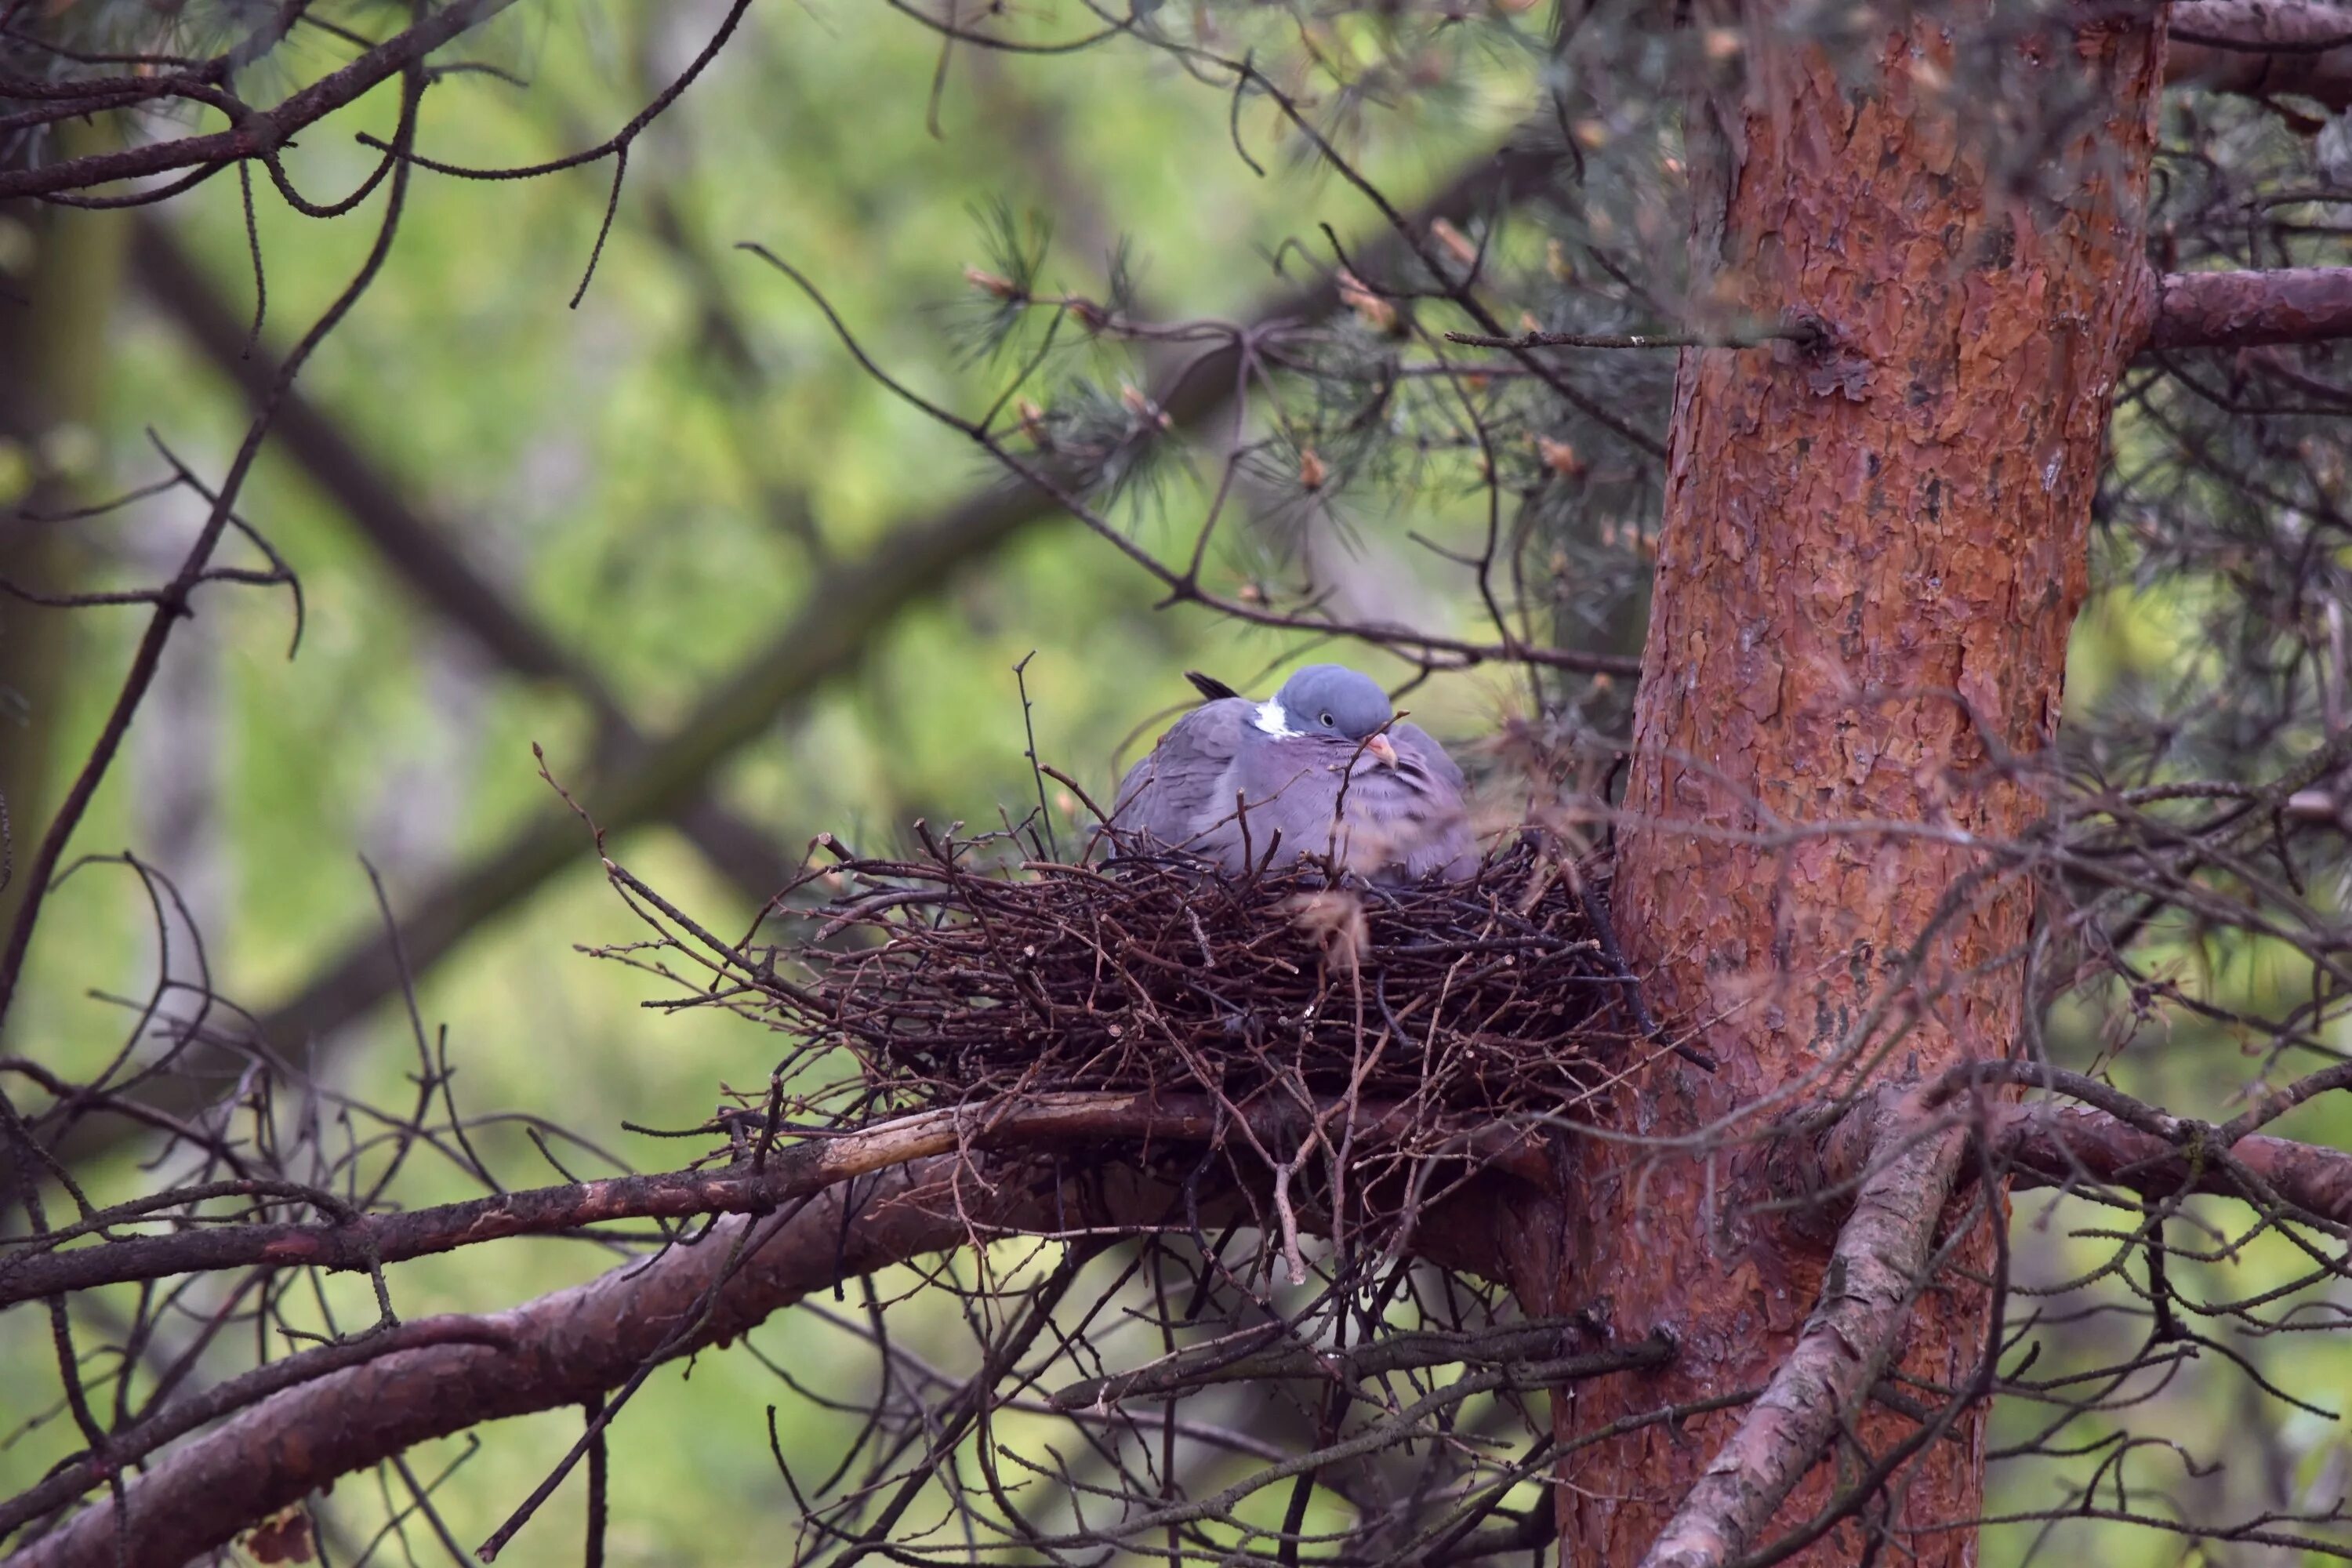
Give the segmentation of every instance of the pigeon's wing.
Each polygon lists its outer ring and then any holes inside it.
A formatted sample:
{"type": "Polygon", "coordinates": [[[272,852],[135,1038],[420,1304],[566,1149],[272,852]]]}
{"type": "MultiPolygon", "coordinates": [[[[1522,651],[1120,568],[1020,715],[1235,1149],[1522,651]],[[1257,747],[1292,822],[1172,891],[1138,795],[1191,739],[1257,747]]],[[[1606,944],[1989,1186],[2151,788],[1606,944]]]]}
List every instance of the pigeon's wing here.
{"type": "Polygon", "coordinates": [[[1120,784],[1112,826],[1212,859],[1237,875],[1263,858],[1279,835],[1281,859],[1334,853],[1343,868],[1369,880],[1465,879],[1475,873],[1479,856],[1467,815],[1463,774],[1437,742],[1416,726],[1400,723],[1388,731],[1399,759],[1393,770],[1357,748],[1312,736],[1274,736],[1255,728],[1254,704],[1238,698],[1209,701],[1181,719],[1120,784]]]}
{"type": "Polygon", "coordinates": [[[1480,856],[1469,816],[1465,775],[1441,745],[1415,724],[1399,722],[1390,732],[1399,757],[1398,777],[1412,786],[1414,803],[1406,814],[1413,825],[1403,862],[1407,878],[1417,880],[1433,875],[1450,882],[1469,879],[1475,872],[1480,856]]]}
{"type": "Polygon", "coordinates": [[[1234,787],[1246,802],[1245,822],[1237,820],[1232,831],[1238,840],[1245,825],[1251,856],[1262,858],[1278,833],[1280,858],[1286,861],[1301,855],[1319,856],[1345,847],[1335,835],[1335,814],[1339,808],[1342,776],[1355,748],[1312,735],[1272,736],[1253,728],[1244,738],[1234,771],[1234,787]]]}
{"type": "Polygon", "coordinates": [[[1345,816],[1344,865],[1357,874],[1375,882],[1417,881],[1433,875],[1453,882],[1469,879],[1478,864],[1477,845],[1470,825],[1462,773],[1438,743],[1417,726],[1400,722],[1387,732],[1399,758],[1395,769],[1360,763],[1340,808],[1345,816]]]}
{"type": "Polygon", "coordinates": [[[1312,737],[1276,738],[1252,731],[1243,741],[1233,778],[1250,804],[1247,818],[1255,851],[1262,854],[1274,831],[1281,833],[1282,857],[1334,855],[1343,868],[1370,881],[1400,882],[1437,875],[1448,880],[1467,879],[1475,870],[1479,854],[1467,813],[1463,774],[1437,742],[1416,726],[1399,723],[1387,732],[1399,758],[1394,769],[1349,744],[1312,737]]]}
{"type": "Polygon", "coordinates": [[[1253,704],[1235,697],[1206,702],[1178,720],[1150,753],[1132,767],[1118,787],[1111,816],[1112,826],[1150,838],[1166,847],[1186,848],[1225,863],[1228,869],[1240,869],[1239,835],[1218,825],[1234,815],[1235,758],[1246,738],[1259,733],[1252,727],[1253,704]]]}
{"type": "Polygon", "coordinates": [[[1242,694],[1214,678],[1198,671],[1189,670],[1184,673],[1187,679],[1207,701],[1239,698],[1242,694]]]}
{"type": "Polygon", "coordinates": [[[1457,803],[1463,799],[1467,786],[1465,775],[1441,744],[1419,726],[1405,721],[1392,724],[1388,733],[1399,757],[1401,770],[1427,779],[1432,787],[1444,790],[1457,803]]]}

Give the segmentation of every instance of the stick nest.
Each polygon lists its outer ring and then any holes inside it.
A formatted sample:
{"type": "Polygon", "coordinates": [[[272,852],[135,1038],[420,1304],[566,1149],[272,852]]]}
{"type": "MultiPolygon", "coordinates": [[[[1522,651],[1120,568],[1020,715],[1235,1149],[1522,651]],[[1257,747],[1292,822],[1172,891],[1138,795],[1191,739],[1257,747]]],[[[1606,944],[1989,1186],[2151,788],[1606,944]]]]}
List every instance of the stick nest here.
{"type": "Polygon", "coordinates": [[[1656,1036],[1610,934],[1593,872],[1521,844],[1487,859],[1470,881],[1387,889],[1340,886],[1309,861],[1228,880],[1183,856],[1126,852],[1076,866],[1020,856],[1017,837],[940,838],[924,832],[922,853],[902,860],[852,858],[809,872],[787,893],[781,942],[764,950],[751,984],[729,1000],[794,1038],[775,1080],[793,1121],[815,1111],[835,1125],[914,1109],[1066,1090],[1209,1094],[1239,1110],[1272,1095],[1406,1107],[1419,1121],[1462,1127],[1506,1115],[1584,1113],[1621,1062],[1656,1036]],[[856,1057],[856,1082],[841,1083],[839,1050],[856,1057]]]}

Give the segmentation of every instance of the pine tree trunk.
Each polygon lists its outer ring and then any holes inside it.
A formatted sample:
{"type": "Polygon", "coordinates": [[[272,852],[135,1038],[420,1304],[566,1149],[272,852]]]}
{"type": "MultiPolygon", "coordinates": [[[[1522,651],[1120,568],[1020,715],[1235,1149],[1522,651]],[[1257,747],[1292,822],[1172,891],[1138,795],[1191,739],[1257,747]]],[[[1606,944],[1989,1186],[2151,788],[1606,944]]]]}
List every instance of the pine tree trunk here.
{"type": "MultiPolygon", "coordinates": [[[[2161,45],[2143,16],[2004,45],[1998,92],[1960,67],[1955,36],[1988,12],[1969,4],[1915,16],[1860,79],[1750,17],[1739,83],[1707,102],[1716,149],[1692,159],[1717,204],[1698,221],[1696,274],[1749,320],[1817,323],[1817,340],[1685,353],[1675,392],[1665,515],[1615,882],[1616,916],[1659,1012],[1696,1034],[1721,1066],[1712,1077],[1669,1058],[1622,1100],[1621,1127],[1656,1138],[1685,1133],[1780,1094],[1787,1110],[1851,1081],[1856,1046],[1894,1047],[1862,1063],[1878,1082],[1931,1079],[1959,1060],[2009,1054],[2021,1018],[2017,955],[2029,935],[2032,891],[2017,869],[1966,843],[2013,840],[2041,811],[2031,768],[2055,734],[2068,635],[2086,588],[2085,538],[2112,395],[2151,308],[2142,244],[2161,45]],[[2000,104],[2074,116],[1983,134],[2000,104]],[[1808,830],[1856,821],[1921,825],[1927,833],[1808,830]]],[[[1559,1259],[1563,1304],[1584,1307],[1622,1343],[1664,1326],[1682,1348],[1666,1373],[1586,1384],[1556,1413],[1564,1441],[1630,1414],[1761,1385],[1821,1292],[1828,1237],[1738,1214],[1759,1193],[1751,1142],[1703,1155],[1589,1141],[1559,1259]]],[[[1574,1450],[1562,1464],[1564,1562],[1635,1563],[1740,1415],[1737,1408],[1574,1450]]],[[[1973,1418],[1916,1461],[1881,1561],[1973,1562],[1971,1521],[1980,1512],[1982,1436],[1973,1418]]],[[[1949,1274],[1914,1312],[1902,1362],[1917,1405],[1971,1374],[1983,1352],[1986,1291],[1949,1274]]],[[[1861,1458],[1850,1447],[1817,1468],[1776,1521],[1776,1532],[1816,1513],[1861,1458]]],[[[1912,1428],[1906,1417],[1878,1409],[1861,1428],[1873,1455],[1912,1428]]],[[[1864,1539],[1847,1523],[1808,1560],[1854,1562],[1864,1539]]],[[[1990,1226],[1977,1225],[1957,1261],[1981,1270],[1990,1261],[1990,1226]]]]}

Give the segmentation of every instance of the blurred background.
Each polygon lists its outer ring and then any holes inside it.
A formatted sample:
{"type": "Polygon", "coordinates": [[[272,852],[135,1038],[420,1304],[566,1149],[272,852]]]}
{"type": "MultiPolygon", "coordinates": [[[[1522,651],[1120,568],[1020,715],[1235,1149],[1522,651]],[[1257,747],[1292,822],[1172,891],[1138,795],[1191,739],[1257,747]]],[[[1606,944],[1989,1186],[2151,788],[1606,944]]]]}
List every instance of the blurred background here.
{"type": "MultiPolygon", "coordinates": [[[[1034,798],[1013,666],[1024,658],[1039,755],[1099,790],[1189,696],[1188,666],[1265,691],[1308,640],[1240,628],[1194,608],[1154,613],[1155,585],[1069,521],[1016,503],[986,456],[877,386],[786,279],[735,246],[758,241],[808,272],[882,363],[932,397],[982,407],[1006,376],[958,347],[997,205],[1051,222],[1045,280],[1101,298],[1121,247],[1154,317],[1245,316],[1318,280],[1282,244],[1376,230],[1363,198],[1276,148],[1261,178],[1231,153],[1227,101],[1152,50],[1117,47],[1066,60],[941,50],[934,34],[863,5],[818,1],[752,9],[738,37],[639,145],[592,285],[571,308],[607,200],[608,167],[498,184],[418,174],[386,271],[310,365],[240,506],[299,573],[306,623],[296,658],[288,596],[215,591],[184,628],[76,845],[135,852],[179,887],[171,962],[189,973],[193,923],[220,994],[264,1016],[306,996],[383,926],[362,857],[403,915],[458,888],[468,920],[415,988],[427,1029],[446,1026],[453,1092],[468,1114],[509,1110],[575,1130],[639,1167],[671,1164],[678,1149],[619,1129],[701,1123],[724,1083],[761,1084],[774,1056],[760,1027],[718,1013],[647,1014],[656,982],[577,950],[640,933],[532,756],[575,785],[613,746],[616,722],[660,737],[698,718],[732,734],[689,749],[690,805],[613,834],[610,851],[710,925],[739,931],[821,831],[879,850],[920,819],[986,826],[1034,798]],[[676,821],[689,809],[720,824],[698,843],[676,821]]],[[[72,259],[31,279],[52,324],[5,367],[82,411],[42,452],[0,444],[0,502],[20,503],[38,473],[91,502],[168,473],[148,430],[198,473],[218,476],[251,415],[245,388],[350,279],[373,227],[308,219],[261,192],[268,319],[247,358],[256,286],[237,188],[219,181],[142,214],[59,214],[72,259]]],[[[458,76],[432,91],[422,152],[470,165],[532,163],[609,135],[704,47],[723,5],[518,5],[465,52],[529,85],[458,76]]],[[[794,1518],[761,1436],[763,1405],[783,1400],[789,1449],[818,1470],[849,1431],[740,1357],[650,1386],[628,1416],[645,1457],[615,1470],[615,1561],[740,1562],[794,1518]]],[[[147,895],[121,867],[79,872],[47,909],[6,1047],[76,1075],[121,1046],[160,956],[147,895]]],[[[144,618],[137,610],[46,613],[12,607],[0,660],[55,649],[55,722],[0,710],[5,772],[62,783],[95,737],[144,618]]],[[[1390,190],[1410,200],[1496,144],[1528,99],[1501,62],[1429,112],[1385,118],[1362,148],[1390,190]]],[[[362,985],[332,995],[307,1047],[320,1075],[373,1104],[401,1100],[418,1061],[397,993],[362,985]]],[[[485,1534],[572,1438],[560,1417],[505,1424],[436,1500],[462,1537],[485,1534]]],[[[171,571],[205,510],[179,493],[74,531],[80,580],[115,586],[171,571]]],[[[520,1243],[493,1289],[466,1267],[404,1268],[405,1314],[517,1301],[606,1267],[565,1243],[520,1243]]],[[[1373,613],[1444,625],[1460,591],[1385,534],[1352,538],[1339,570],[1373,613]]],[[[348,190],[375,162],[345,121],[389,136],[395,103],[381,92],[289,155],[306,190],[348,190]]],[[[1491,731],[1509,689],[1506,673],[1447,678],[1410,699],[1418,718],[1449,739],[1491,731]]],[[[46,1332],[22,1312],[0,1323],[0,1426],[55,1396],[33,1351],[46,1332]]],[[[1181,474],[1128,519],[1155,549],[1187,537],[1202,495],[1181,474]]],[[[0,1449],[0,1492],[24,1485],[75,1440],[54,1421],[0,1449]]],[[[758,1348],[789,1364],[852,1355],[797,1314],[762,1330],[758,1348]]],[[[561,1179],[515,1131],[484,1133],[483,1156],[520,1184],[561,1179]]],[[[305,80],[348,52],[301,31],[283,47],[305,80]]],[[[479,1190],[452,1169],[411,1173],[417,1203],[479,1190]]],[[[1122,351],[1097,354],[1105,384],[1149,384],[1122,351]]],[[[1362,649],[1346,656],[1393,683],[1409,668],[1362,649]]],[[[0,265],[35,247],[0,231],[0,265]]]]}
{"type": "MultiPolygon", "coordinates": [[[[576,1174],[677,1164],[678,1147],[624,1129],[698,1126],[727,1087],[762,1084],[775,1052],[758,1026],[719,1011],[649,1012],[659,982],[582,951],[640,932],[540,769],[624,802],[604,847],[714,930],[740,931],[821,832],[880,850],[924,822],[990,826],[1035,799],[1015,667],[1024,661],[1038,755],[1100,791],[1188,697],[1188,667],[1263,692],[1306,657],[1342,657],[1401,685],[1410,664],[1175,605],[1107,541],[1012,491],[982,452],[876,384],[790,280],[738,246],[756,242],[807,273],[880,364],[925,395],[974,413],[1007,386],[1006,361],[982,352],[1004,234],[1051,224],[1039,286],[1131,301],[1150,320],[1255,318],[1329,283],[1329,243],[1379,233],[1380,213],[1255,105],[1244,111],[1164,53],[1116,41],[1072,58],[948,49],[921,25],[849,0],[755,6],[705,76],[638,142],[592,279],[575,301],[612,190],[609,164],[498,184],[418,173],[386,271],[307,368],[239,507],[299,574],[301,622],[286,591],[212,591],[181,632],[76,845],[161,868],[184,901],[163,910],[121,865],[77,870],[46,911],[4,1047],[78,1078],[121,1051],[159,971],[197,973],[356,1105],[413,1094],[419,1028],[450,1067],[485,1162],[514,1185],[562,1179],[527,1130],[570,1129],[556,1155],[576,1174]],[[384,923],[370,867],[407,931],[415,1016],[373,952],[384,923]]],[[[0,442],[0,506],[94,503],[169,474],[164,449],[202,476],[226,466],[268,368],[359,265],[373,226],[313,220],[224,179],[142,212],[0,216],[0,266],[37,324],[0,338],[0,377],[47,416],[0,442]]],[[[628,1461],[613,1469],[613,1561],[686,1563],[766,1559],[798,1520],[763,1438],[771,1405],[782,1457],[822,1474],[858,1422],[802,1393],[861,1397],[868,1373],[819,1303],[772,1320],[748,1350],[656,1375],[625,1414],[628,1461]]],[[[421,151],[474,167],[535,163],[610,135],[707,44],[726,5],[609,2],[509,10],[429,95],[421,151]]],[[[1325,497],[1295,458],[1259,468],[1210,570],[1223,593],[1310,575],[1341,614],[1489,637],[1471,573],[1408,539],[1474,540],[1487,524],[1483,487],[1435,481],[1325,497]]],[[[1402,92],[1329,104],[1361,166],[1403,205],[1451,190],[1507,140],[1546,77],[1546,17],[1504,3],[1402,92]]],[[[100,731],[144,613],[7,609],[0,652],[0,787],[49,805],[100,731]]],[[[1587,647],[1639,652],[1642,533],[1656,525],[1655,477],[1569,415],[1552,449],[1521,441],[1512,461],[1587,482],[1532,510],[1587,647]]],[[[2199,704],[2192,674],[2210,598],[2157,580],[2146,544],[2107,537],[2068,688],[2070,725],[2199,704]]],[[[1680,164],[1637,60],[1572,130],[1593,194],[1575,235],[1667,279],[1681,272],[1680,164]]],[[[411,1457],[459,1539],[478,1541],[572,1443],[574,1417],[509,1421],[411,1457]]],[[[16,546],[59,582],[121,586],[170,573],[205,510],[175,492],[16,546]]],[[[2245,1422],[2265,1451],[2221,1476],[2175,1467],[2167,1484],[2226,1513],[2342,1493],[2344,1424],[2298,1414],[2245,1422]]],[[[0,1495],[24,1486],[78,1441],[53,1399],[42,1321],[0,1317],[0,1495]]],[[[495,1309],[601,1271],[605,1255],[554,1240],[508,1243],[495,1279],[461,1258],[401,1269],[403,1312],[495,1309]]],[[[1492,666],[1437,675],[1404,699],[1416,719],[1490,773],[1480,742],[1530,712],[1524,677],[1492,666]]],[[[1213,416],[1115,510],[1139,544],[1181,557],[1221,462],[1213,416]]],[[[2178,1016],[2162,1025],[2210,1050],[2137,1054],[2117,1070],[2136,1093],[2221,1116],[2244,1071],[2231,1032],[2178,1016]]],[[[2033,1523],[1987,1534],[1986,1561],[2019,1562],[2061,1539],[2113,1562],[2256,1561],[2142,1532],[2033,1523]]],[[[2018,1201],[2020,1268],[2048,1281],[2114,1254],[2081,1205],[2018,1201]]],[[[346,191],[376,162],[351,129],[390,135],[394,104],[380,91],[288,153],[305,189],[346,191]]],[[[2288,180],[2305,150],[2254,110],[2207,108],[2180,134],[2260,178],[2288,180]]],[[[2131,1415],[2138,1430],[2229,1424],[2242,1384],[2181,1373],[2131,1415]]],[[[2053,1055],[2084,1065],[2148,1021],[2074,1004],[2052,1017],[2053,1055]]],[[[2252,1005],[2291,994],[2308,971],[2234,949],[2204,979],[2252,1005]]],[[[1604,407],[1662,427],[1667,360],[1596,371],[1604,407]]],[[[2352,1384],[2352,1347],[2308,1335],[2265,1363],[2299,1389],[2352,1384]]],[[[1108,342],[1077,348],[1069,369],[1114,402],[1160,369],[1108,342]]],[[[1638,291],[1560,252],[1557,226],[1518,241],[1530,269],[1592,281],[1602,314],[1638,291]]],[[[893,1331],[918,1347],[969,1344],[951,1299],[894,1308],[893,1331]]],[[[471,1195],[470,1154],[441,1149],[409,1173],[411,1203],[471,1195]]],[[[2053,1503],[2049,1472],[1994,1466],[1995,1512],[2053,1503]]],[[[2253,1295],[2279,1266],[2260,1243],[2216,1264],[2216,1291],[2253,1295]]],[[[386,1500],[335,1498],[339,1562],[376,1531],[386,1500]]],[[[341,45],[299,32],[281,49],[289,86],[346,58],[341,45]]],[[[2315,1104],[2275,1131],[2339,1142],[2346,1115],[2315,1104]]],[[[525,1563],[569,1552],[569,1524],[517,1546],[525,1563]]],[[[1609,720],[1607,681],[1549,693],[1609,720]]],[[[121,1152],[96,1153],[98,1179],[136,1179],[121,1152]]],[[[1312,43],[1377,52],[1365,35],[1336,27],[1312,43]]],[[[1051,784],[1047,810],[1076,827],[1085,809],[1051,784]]],[[[2118,450],[2164,460],[2126,422],[2118,450]]],[[[374,1135],[356,1113],[329,1139],[374,1135]]]]}

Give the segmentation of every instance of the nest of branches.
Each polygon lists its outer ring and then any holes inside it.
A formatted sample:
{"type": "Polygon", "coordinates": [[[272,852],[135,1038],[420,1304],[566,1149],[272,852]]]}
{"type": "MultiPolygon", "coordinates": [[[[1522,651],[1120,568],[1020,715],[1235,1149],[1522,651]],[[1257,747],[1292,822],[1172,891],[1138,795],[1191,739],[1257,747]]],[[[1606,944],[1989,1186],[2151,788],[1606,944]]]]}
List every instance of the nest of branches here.
{"type": "Polygon", "coordinates": [[[1351,886],[1307,859],[1234,879],[1210,874],[1193,858],[1114,842],[1108,858],[1076,865],[1035,856],[1013,834],[962,839],[921,834],[922,851],[906,858],[843,858],[807,872],[782,901],[784,940],[762,950],[732,1005],[755,1011],[793,1041],[778,1071],[773,1108],[793,1121],[814,1111],[836,1125],[914,1110],[1071,1091],[1202,1095],[1239,1114],[1257,1106],[1347,1104],[1430,1129],[1486,1125],[1503,1118],[1588,1114],[1630,1051],[1658,1037],[1610,931],[1597,872],[1524,842],[1489,858],[1469,881],[1397,888],[1351,886]],[[845,1082],[842,1052],[857,1065],[845,1082]]]}

